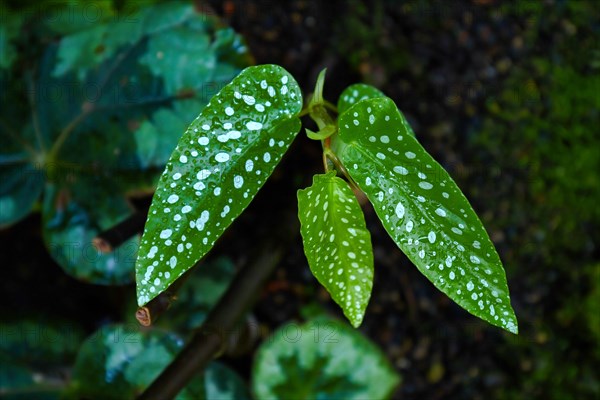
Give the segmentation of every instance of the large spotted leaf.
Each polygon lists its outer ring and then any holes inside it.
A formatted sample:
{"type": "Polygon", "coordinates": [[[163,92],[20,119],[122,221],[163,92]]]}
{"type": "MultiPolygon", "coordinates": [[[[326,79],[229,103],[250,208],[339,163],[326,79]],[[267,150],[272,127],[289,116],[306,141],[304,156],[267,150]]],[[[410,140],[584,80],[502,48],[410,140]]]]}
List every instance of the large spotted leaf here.
{"type": "Polygon", "coordinates": [[[499,257],[482,224],[466,198],[447,172],[428,154],[409,132],[404,120],[394,103],[387,97],[361,101],[341,115],[339,121],[339,135],[335,144],[337,153],[351,176],[368,197],[387,231],[401,249],[426,277],[437,287],[469,312],[491,323],[514,333],[518,330],[517,321],[511,306],[505,274],[499,257]]]}
{"type": "Polygon", "coordinates": [[[367,230],[361,208],[349,185],[341,179],[335,176],[335,172],[330,172],[324,175],[315,175],[311,187],[298,191],[298,204],[301,229],[305,252],[312,272],[321,284],[326,288],[333,298],[342,308],[346,316],[356,328],[361,324],[371,293],[373,277],[373,255],[369,231],[367,230]]]}
{"type": "Polygon", "coordinates": [[[296,81],[282,68],[273,64],[246,68],[214,97],[187,129],[173,152],[161,178],[153,199],[138,255],[136,273],[139,305],[145,304],[165,289],[209,251],[217,239],[238,215],[244,210],[272,172],[300,129],[299,113],[302,107],[302,96],[296,81]]]}

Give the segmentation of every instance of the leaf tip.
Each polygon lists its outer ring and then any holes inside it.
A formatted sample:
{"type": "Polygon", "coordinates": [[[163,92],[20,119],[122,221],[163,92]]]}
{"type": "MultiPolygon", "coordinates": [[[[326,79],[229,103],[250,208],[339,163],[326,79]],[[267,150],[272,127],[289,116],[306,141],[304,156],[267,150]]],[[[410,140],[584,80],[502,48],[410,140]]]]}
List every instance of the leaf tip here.
{"type": "Polygon", "coordinates": [[[361,325],[363,321],[363,316],[361,315],[356,315],[358,316],[350,317],[348,319],[352,326],[356,329],[358,329],[361,325]]]}
{"type": "Polygon", "coordinates": [[[513,334],[518,335],[519,333],[518,321],[517,321],[516,317],[513,312],[513,318],[510,319],[503,328],[513,334]]]}

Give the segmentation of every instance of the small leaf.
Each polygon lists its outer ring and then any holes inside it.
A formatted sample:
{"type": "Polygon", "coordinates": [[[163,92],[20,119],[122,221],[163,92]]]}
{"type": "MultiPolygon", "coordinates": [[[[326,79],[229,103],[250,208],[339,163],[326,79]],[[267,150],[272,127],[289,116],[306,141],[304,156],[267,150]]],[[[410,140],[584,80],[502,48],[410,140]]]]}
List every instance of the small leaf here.
{"type": "Polygon", "coordinates": [[[318,318],[301,325],[288,324],[273,333],[271,338],[263,342],[256,355],[253,369],[252,386],[254,397],[258,399],[348,399],[387,399],[400,381],[400,377],[378,347],[357,331],[340,322],[326,318],[318,318]]]}
{"type": "Polygon", "coordinates": [[[337,103],[338,112],[340,115],[355,104],[362,100],[374,98],[385,97],[385,94],[378,89],[372,86],[365,84],[360,83],[348,86],[340,95],[338,99],[338,105],[337,103]]]}
{"type": "Polygon", "coordinates": [[[307,137],[313,140],[323,140],[333,135],[336,131],[336,127],[330,125],[326,126],[317,132],[316,132],[309,130],[311,129],[305,128],[307,135],[307,137]]]}
{"type": "Polygon", "coordinates": [[[370,234],[367,229],[362,211],[358,202],[347,182],[335,176],[335,172],[330,172],[324,175],[315,175],[311,187],[298,191],[298,204],[304,248],[312,273],[328,291],[336,303],[341,307],[353,326],[358,327],[361,323],[371,294],[373,277],[373,255],[370,234]]]}
{"type": "Polygon", "coordinates": [[[377,98],[360,102],[340,116],[338,142],[334,144],[336,151],[351,176],[368,197],[388,233],[407,256],[432,283],[469,312],[495,325],[517,334],[517,321],[511,306],[505,274],[499,257],[482,224],[466,198],[446,171],[429,155],[409,132],[402,116],[390,98],[377,98]]]}
{"type": "Polygon", "coordinates": [[[215,96],[182,136],[167,165],[155,193],[139,251],[136,268],[138,296],[138,304],[142,306],[164,290],[208,252],[222,233],[247,206],[270,175],[300,129],[299,113],[302,107],[302,96],[296,80],[280,66],[264,65],[247,68],[215,96]]]}

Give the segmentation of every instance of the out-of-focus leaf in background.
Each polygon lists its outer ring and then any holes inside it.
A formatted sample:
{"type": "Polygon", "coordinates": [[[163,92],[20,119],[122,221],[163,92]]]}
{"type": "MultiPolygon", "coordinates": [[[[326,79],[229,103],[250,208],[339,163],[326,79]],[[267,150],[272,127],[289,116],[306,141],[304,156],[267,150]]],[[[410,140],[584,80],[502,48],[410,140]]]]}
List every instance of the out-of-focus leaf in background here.
{"type": "Polygon", "coordinates": [[[76,322],[38,317],[30,317],[21,319],[4,321],[0,323],[0,392],[2,399],[57,399],[65,384],[64,375],[60,374],[61,369],[67,369],[75,359],[78,349],[84,338],[83,330],[76,322]]]}
{"type": "Polygon", "coordinates": [[[314,398],[373,399],[381,399],[388,398],[401,379],[391,366],[383,353],[368,339],[356,330],[345,324],[329,318],[320,317],[303,324],[286,324],[278,330],[262,344],[255,357],[252,381],[252,389],[256,398],[265,399],[314,398]]]}
{"type": "MultiPolygon", "coordinates": [[[[124,284],[132,281],[136,247],[140,238],[133,238],[112,254],[98,254],[89,243],[93,237],[129,216],[133,210],[127,199],[131,194],[151,192],[161,171],[184,129],[198,114],[213,95],[252,61],[242,40],[231,28],[222,27],[216,18],[198,13],[189,3],[171,2],[116,15],[108,2],[97,4],[106,18],[93,24],[83,19],[71,18],[60,24],[66,12],[58,6],[47,12],[55,12],[56,18],[49,18],[41,32],[60,38],[49,44],[41,54],[38,63],[21,73],[25,82],[17,86],[0,74],[0,86],[5,90],[2,96],[27,96],[30,110],[15,110],[12,104],[0,110],[0,134],[3,144],[0,154],[0,227],[8,226],[26,216],[34,207],[41,193],[44,199],[42,207],[45,240],[53,257],[71,275],[86,281],[103,284],[124,284]]],[[[18,20],[2,28],[0,35],[0,51],[4,53],[2,68],[10,66],[14,58],[13,42],[17,40],[18,20]]]]}
{"type": "MultiPolygon", "coordinates": [[[[67,398],[92,398],[115,399],[133,398],[141,393],[171,361],[182,347],[183,341],[177,335],[156,329],[144,330],[134,325],[110,325],[102,328],[87,339],[82,346],[76,360],[70,385],[67,391],[67,398]]],[[[228,399],[247,398],[247,392],[240,377],[228,368],[216,363],[211,363],[203,376],[199,374],[180,392],[176,399],[210,399],[219,398],[228,399]]]]}

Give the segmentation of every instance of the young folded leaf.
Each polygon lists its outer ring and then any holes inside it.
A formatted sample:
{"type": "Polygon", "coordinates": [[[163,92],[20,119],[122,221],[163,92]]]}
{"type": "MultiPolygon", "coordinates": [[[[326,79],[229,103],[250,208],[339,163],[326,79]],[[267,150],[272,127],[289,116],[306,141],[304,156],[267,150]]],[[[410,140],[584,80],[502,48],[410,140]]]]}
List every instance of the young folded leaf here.
{"type": "Polygon", "coordinates": [[[298,116],[302,107],[302,95],[294,78],[281,67],[272,64],[246,68],[217,94],[190,125],[178,143],[162,175],[153,199],[138,254],[136,273],[138,304],[142,306],[163,291],[207,253],[219,237],[237,216],[245,209],[272,172],[297,134],[301,125],[298,116]]]}
{"type": "Polygon", "coordinates": [[[518,332],[517,321],[511,306],[505,274],[499,257],[483,226],[468,201],[450,176],[422,147],[410,133],[404,123],[404,119],[391,99],[383,97],[360,101],[339,117],[339,134],[334,145],[334,149],[351,176],[368,197],[387,231],[400,248],[427,278],[437,287],[469,312],[495,325],[514,333],[518,332]]]}
{"type": "Polygon", "coordinates": [[[330,172],[324,175],[315,175],[311,187],[298,191],[298,204],[304,248],[312,273],[331,295],[334,301],[342,308],[344,313],[355,328],[361,324],[371,294],[373,277],[373,255],[370,234],[366,227],[363,214],[357,200],[347,182],[335,176],[335,172],[330,172]]]}

